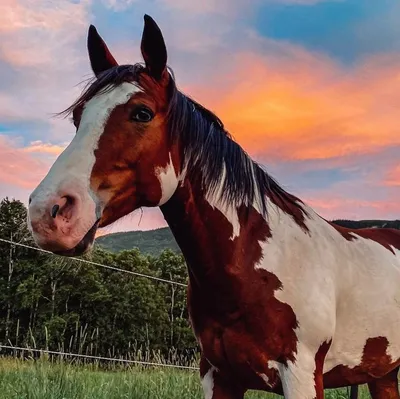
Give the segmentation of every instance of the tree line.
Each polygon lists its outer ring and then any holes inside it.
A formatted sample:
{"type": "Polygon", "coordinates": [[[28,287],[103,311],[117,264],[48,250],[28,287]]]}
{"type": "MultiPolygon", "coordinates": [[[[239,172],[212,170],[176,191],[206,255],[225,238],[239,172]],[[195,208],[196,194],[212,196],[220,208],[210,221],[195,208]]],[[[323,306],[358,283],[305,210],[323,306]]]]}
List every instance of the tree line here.
{"type": "MultiPolygon", "coordinates": [[[[133,354],[156,351],[167,358],[173,352],[179,356],[189,356],[197,353],[197,345],[189,323],[186,305],[186,287],[161,282],[120,272],[10,244],[0,242],[0,342],[6,345],[26,346],[90,354],[98,356],[127,357],[133,354]]],[[[159,256],[145,255],[137,249],[115,253],[108,252],[100,247],[96,247],[90,254],[84,256],[87,260],[169,280],[187,284],[187,271],[183,255],[165,249],[159,256]]],[[[24,204],[17,200],[5,198],[0,202],[0,237],[14,242],[35,246],[26,225],[27,210],[24,204]]]]}

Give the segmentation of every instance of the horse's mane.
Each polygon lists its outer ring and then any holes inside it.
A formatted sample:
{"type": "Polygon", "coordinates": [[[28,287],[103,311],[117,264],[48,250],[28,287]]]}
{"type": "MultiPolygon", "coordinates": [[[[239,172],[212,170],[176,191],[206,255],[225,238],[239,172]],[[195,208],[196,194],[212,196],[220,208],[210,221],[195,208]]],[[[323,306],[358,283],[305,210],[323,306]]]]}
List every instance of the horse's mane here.
{"type": "MultiPolygon", "coordinates": [[[[285,207],[289,211],[291,206],[298,208],[303,212],[301,201],[287,192],[257,163],[234,141],[221,120],[212,112],[177,89],[174,78],[173,71],[169,70],[171,76],[169,90],[168,129],[171,142],[179,142],[184,154],[184,164],[182,165],[192,182],[197,181],[208,194],[212,195],[218,190],[222,196],[218,199],[236,206],[252,205],[256,200],[263,213],[267,213],[267,196],[273,197],[274,202],[279,201],[281,207],[285,207]],[[222,190],[220,189],[221,179],[225,175],[222,190]]],[[[72,105],[58,115],[66,116],[72,113],[75,108],[83,105],[97,94],[106,92],[125,82],[137,82],[139,76],[145,69],[144,64],[138,63],[134,65],[122,65],[114,67],[89,80],[83,92],[72,105]]]]}

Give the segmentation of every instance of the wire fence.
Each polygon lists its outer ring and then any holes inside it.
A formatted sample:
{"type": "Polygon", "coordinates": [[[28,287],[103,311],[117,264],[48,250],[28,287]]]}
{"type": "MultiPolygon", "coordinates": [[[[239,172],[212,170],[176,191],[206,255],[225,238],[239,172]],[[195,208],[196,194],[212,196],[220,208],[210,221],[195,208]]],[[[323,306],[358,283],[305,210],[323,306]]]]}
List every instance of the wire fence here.
{"type": "MultiPolygon", "coordinates": [[[[112,266],[102,264],[84,259],[75,257],[71,257],[69,258],[78,262],[84,263],[103,268],[111,270],[125,273],[158,281],[174,285],[182,286],[183,287],[187,287],[187,285],[183,283],[171,280],[161,278],[149,275],[127,270],[112,266]]],[[[22,247],[55,256],[60,256],[62,255],[57,255],[49,251],[45,250],[39,248],[24,244],[15,242],[15,241],[0,238],[0,242],[8,243],[8,244],[22,247]]]]}
{"type": "MultiPolygon", "coordinates": [[[[106,361],[157,367],[165,367],[192,370],[199,370],[198,367],[164,363],[143,361],[119,358],[89,355],[68,352],[54,351],[38,348],[33,348],[8,345],[0,345],[0,352],[5,349],[23,352],[40,353],[45,353],[62,357],[68,357],[81,358],[106,361]]],[[[79,262],[114,271],[128,274],[177,286],[186,287],[188,286],[183,283],[158,277],[149,275],[99,263],[84,259],[75,257],[70,257],[70,259],[79,262]]],[[[6,239],[0,237],[0,241],[7,244],[20,247],[55,256],[61,256],[40,248],[6,239]]]]}
{"type": "Polygon", "coordinates": [[[104,361],[116,362],[130,364],[142,365],[146,366],[159,367],[164,367],[184,369],[193,370],[199,370],[199,367],[171,364],[155,362],[151,362],[134,360],[119,358],[114,358],[99,356],[88,355],[75,353],[54,351],[43,349],[25,347],[21,347],[6,345],[0,345],[0,349],[5,349],[14,350],[22,352],[41,353],[45,353],[62,357],[64,356],[68,357],[72,357],[90,359],[94,359],[104,361]]]}

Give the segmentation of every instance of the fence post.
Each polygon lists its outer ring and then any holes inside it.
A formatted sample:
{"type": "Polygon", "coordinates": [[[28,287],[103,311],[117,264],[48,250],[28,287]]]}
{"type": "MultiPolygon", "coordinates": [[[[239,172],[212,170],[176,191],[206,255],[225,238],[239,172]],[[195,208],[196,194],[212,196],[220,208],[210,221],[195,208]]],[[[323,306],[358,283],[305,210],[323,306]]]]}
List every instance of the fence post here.
{"type": "Polygon", "coordinates": [[[11,285],[11,281],[14,267],[13,260],[13,252],[14,248],[13,243],[13,236],[12,231],[10,235],[10,240],[11,244],[10,245],[8,270],[7,289],[7,305],[6,322],[5,339],[5,343],[7,343],[9,338],[10,321],[11,313],[11,300],[10,295],[11,285]]]}

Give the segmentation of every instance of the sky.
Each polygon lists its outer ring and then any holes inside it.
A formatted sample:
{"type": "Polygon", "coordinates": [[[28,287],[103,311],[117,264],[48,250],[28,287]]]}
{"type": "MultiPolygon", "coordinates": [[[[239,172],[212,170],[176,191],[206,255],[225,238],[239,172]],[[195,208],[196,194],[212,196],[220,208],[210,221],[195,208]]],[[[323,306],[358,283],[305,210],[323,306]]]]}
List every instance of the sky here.
{"type": "MultiPolygon", "coordinates": [[[[217,114],[238,143],[286,189],[306,202],[326,219],[400,219],[400,2],[394,0],[213,0],[1,0],[0,10],[0,196],[19,199],[26,204],[30,193],[45,175],[56,158],[72,139],[76,131],[69,120],[53,116],[70,105],[83,88],[81,82],[92,76],[86,48],[87,31],[90,24],[95,25],[120,64],[142,61],[139,48],[145,12],[153,17],[162,30],[168,51],[168,63],[174,71],[179,88],[217,114]]],[[[145,230],[167,226],[159,209],[142,209],[104,229],[105,233],[130,230],[145,230]]]]}

